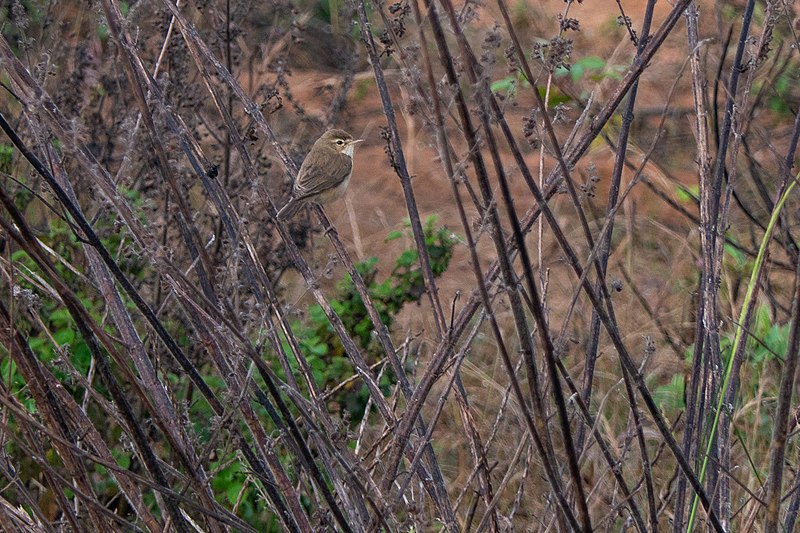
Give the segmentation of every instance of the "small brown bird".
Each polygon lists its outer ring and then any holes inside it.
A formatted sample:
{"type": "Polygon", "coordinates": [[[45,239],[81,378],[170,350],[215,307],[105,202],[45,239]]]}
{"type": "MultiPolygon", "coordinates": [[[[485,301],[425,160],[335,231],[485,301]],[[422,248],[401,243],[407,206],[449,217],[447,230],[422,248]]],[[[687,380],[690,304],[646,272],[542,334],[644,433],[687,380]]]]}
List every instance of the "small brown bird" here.
{"type": "Polygon", "coordinates": [[[294,183],[290,199],[278,213],[278,218],[287,218],[292,216],[304,203],[309,201],[320,204],[324,204],[339,198],[344,194],[352,174],[354,146],[363,139],[354,140],[350,134],[340,129],[331,129],[326,132],[316,141],[303,162],[294,183]]]}

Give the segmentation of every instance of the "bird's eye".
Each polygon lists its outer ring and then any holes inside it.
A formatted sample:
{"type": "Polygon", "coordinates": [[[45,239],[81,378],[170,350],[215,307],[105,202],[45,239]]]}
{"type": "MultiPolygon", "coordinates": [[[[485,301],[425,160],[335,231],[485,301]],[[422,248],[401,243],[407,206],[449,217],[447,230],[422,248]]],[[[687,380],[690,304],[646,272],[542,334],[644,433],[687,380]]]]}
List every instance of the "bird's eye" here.
{"type": "Polygon", "coordinates": [[[344,141],[340,139],[340,140],[335,141],[338,142],[336,143],[340,145],[344,144],[344,141]]]}

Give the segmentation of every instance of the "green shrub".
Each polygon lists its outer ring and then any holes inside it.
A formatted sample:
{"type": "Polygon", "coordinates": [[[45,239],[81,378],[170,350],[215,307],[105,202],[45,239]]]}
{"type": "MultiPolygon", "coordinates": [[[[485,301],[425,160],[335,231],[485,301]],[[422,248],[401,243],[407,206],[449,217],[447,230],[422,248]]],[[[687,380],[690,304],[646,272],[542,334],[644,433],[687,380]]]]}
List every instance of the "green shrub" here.
{"type": "MultiPolygon", "coordinates": [[[[426,291],[422,272],[419,265],[417,248],[411,247],[402,251],[395,261],[391,274],[381,281],[377,265],[379,259],[372,257],[356,265],[356,269],[362,276],[383,323],[390,328],[398,314],[406,304],[413,302],[419,303],[426,291]]],[[[294,330],[312,369],[316,382],[323,388],[336,386],[354,373],[352,365],[320,306],[316,304],[310,307],[306,322],[295,324],[294,330]]],[[[381,357],[382,351],[373,333],[373,325],[366,308],[349,275],[338,283],[337,293],[331,300],[332,307],[356,342],[365,350],[368,361],[375,362],[381,357]]],[[[448,267],[457,239],[446,227],[435,227],[436,217],[432,216],[425,221],[424,234],[434,276],[439,277],[448,267]]],[[[356,420],[360,419],[365,406],[367,395],[366,387],[358,383],[334,396],[334,400],[356,420]]],[[[387,236],[386,241],[395,240],[410,232],[410,224],[406,221],[406,230],[394,231],[387,236]]],[[[384,376],[380,386],[388,388],[393,382],[394,377],[390,373],[384,376]]]]}

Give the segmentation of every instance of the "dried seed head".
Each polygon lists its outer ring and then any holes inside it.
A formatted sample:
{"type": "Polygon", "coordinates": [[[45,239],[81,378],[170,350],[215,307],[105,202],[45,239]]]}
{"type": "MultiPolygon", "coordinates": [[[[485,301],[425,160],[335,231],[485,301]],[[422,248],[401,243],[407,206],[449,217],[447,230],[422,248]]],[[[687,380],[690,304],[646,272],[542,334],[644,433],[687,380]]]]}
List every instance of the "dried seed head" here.
{"type": "Polygon", "coordinates": [[[541,61],[549,72],[553,72],[560,67],[569,68],[568,62],[573,48],[573,40],[558,36],[549,41],[535,43],[533,47],[533,56],[541,61]]]}

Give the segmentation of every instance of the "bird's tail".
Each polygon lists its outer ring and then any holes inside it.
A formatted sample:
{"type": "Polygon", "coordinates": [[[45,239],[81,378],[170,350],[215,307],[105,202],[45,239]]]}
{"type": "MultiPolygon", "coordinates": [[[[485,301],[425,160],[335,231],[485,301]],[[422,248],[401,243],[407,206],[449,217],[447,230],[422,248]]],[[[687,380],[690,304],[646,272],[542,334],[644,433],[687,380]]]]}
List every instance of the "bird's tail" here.
{"type": "Polygon", "coordinates": [[[303,202],[293,197],[279,210],[277,214],[277,218],[282,219],[287,219],[294,215],[299,209],[302,206],[303,202]]]}

